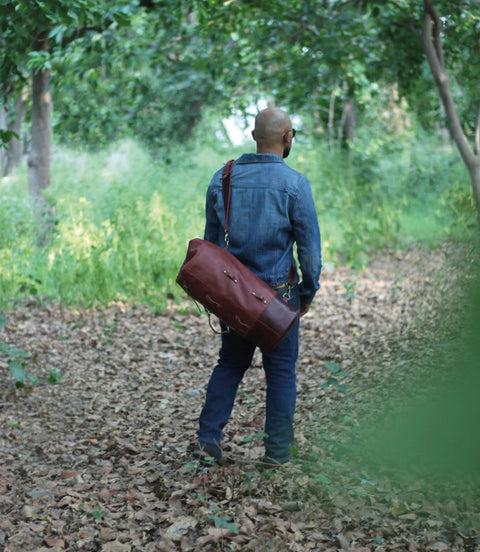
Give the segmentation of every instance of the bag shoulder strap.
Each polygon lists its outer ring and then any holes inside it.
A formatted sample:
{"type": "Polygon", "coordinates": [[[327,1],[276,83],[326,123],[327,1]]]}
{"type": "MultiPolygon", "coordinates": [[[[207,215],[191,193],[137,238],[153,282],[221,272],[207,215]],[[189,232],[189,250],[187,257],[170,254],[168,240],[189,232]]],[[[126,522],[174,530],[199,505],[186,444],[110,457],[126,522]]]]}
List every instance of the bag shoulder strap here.
{"type": "Polygon", "coordinates": [[[234,160],[229,160],[224,167],[222,175],[222,191],[224,203],[225,215],[225,225],[224,229],[225,235],[225,242],[227,248],[229,244],[228,234],[229,218],[230,201],[231,193],[231,177],[234,160]]]}
{"type": "MultiPolygon", "coordinates": [[[[228,233],[229,223],[230,197],[231,197],[231,177],[234,160],[232,159],[225,164],[222,174],[222,193],[224,202],[225,216],[225,225],[224,229],[225,235],[225,242],[227,249],[229,245],[229,231],[228,233]]],[[[288,285],[293,286],[295,282],[295,271],[293,263],[289,270],[288,279],[288,285]]]]}

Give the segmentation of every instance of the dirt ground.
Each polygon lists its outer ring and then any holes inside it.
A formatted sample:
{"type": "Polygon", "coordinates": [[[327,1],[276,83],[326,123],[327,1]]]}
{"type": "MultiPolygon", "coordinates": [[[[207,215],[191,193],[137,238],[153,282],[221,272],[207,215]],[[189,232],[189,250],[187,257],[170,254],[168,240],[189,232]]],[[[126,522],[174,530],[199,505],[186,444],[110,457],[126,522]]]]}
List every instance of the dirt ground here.
{"type": "MultiPolygon", "coordinates": [[[[29,353],[25,369],[39,380],[33,388],[16,389],[4,356],[0,355],[0,549],[5,552],[50,551],[152,552],[184,550],[298,551],[345,550],[367,551],[480,550],[476,527],[480,519],[478,494],[442,500],[416,482],[400,490],[383,475],[374,482],[336,458],[333,444],[344,442],[347,429],[359,419],[375,414],[376,402],[388,398],[395,386],[419,377],[418,350],[426,367],[450,319],[443,309],[445,298],[463,277],[448,248],[435,251],[415,249],[400,253],[378,255],[361,274],[345,268],[323,271],[322,287],[309,314],[302,319],[296,423],[296,457],[290,464],[274,472],[258,470],[264,414],[264,379],[259,354],[244,379],[225,438],[225,453],[232,462],[229,466],[201,466],[190,456],[206,384],[217,355],[218,337],[210,331],[206,317],[187,310],[186,305],[172,305],[165,314],[156,317],[147,308],[119,304],[92,311],[26,301],[5,313],[6,321],[0,329],[0,342],[29,353]],[[63,376],[60,383],[48,382],[52,369],[63,376]]],[[[454,318],[456,309],[447,310],[454,318]]]]}

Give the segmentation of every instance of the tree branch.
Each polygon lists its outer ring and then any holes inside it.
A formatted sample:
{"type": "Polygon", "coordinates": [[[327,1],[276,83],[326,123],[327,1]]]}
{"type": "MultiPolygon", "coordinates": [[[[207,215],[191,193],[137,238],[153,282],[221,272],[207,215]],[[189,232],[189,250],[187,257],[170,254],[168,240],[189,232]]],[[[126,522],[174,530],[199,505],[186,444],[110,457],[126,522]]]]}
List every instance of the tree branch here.
{"type": "Polygon", "coordinates": [[[449,78],[444,69],[443,56],[443,50],[440,41],[438,12],[434,8],[430,0],[424,0],[424,11],[422,37],[423,45],[433,77],[438,88],[448,122],[450,131],[462,158],[470,171],[477,161],[463,130],[458,115],[449,84],[449,78]]]}
{"type": "Polygon", "coordinates": [[[480,103],[479,101],[478,109],[476,126],[475,133],[475,153],[477,156],[480,155],[480,103]]]}
{"type": "Polygon", "coordinates": [[[445,66],[443,49],[440,36],[442,23],[438,12],[436,8],[432,5],[431,0],[424,0],[425,11],[429,16],[433,22],[432,38],[434,47],[440,64],[443,70],[445,66]]]}

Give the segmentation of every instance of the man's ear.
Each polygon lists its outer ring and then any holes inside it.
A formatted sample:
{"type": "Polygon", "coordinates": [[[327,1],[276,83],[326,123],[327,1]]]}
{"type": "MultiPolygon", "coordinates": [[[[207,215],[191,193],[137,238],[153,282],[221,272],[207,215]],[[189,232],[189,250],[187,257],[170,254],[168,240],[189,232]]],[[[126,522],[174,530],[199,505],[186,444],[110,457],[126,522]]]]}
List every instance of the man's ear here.
{"type": "Polygon", "coordinates": [[[253,140],[256,141],[255,134],[255,130],[252,130],[251,133],[253,140]]]}

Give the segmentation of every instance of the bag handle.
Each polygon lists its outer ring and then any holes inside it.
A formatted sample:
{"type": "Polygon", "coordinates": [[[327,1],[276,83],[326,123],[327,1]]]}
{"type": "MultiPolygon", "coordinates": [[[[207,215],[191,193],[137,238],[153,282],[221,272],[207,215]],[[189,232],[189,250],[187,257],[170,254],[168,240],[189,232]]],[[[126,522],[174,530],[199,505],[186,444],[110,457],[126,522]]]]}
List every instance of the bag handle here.
{"type": "Polygon", "coordinates": [[[231,177],[234,160],[228,161],[224,167],[222,175],[222,191],[224,203],[225,215],[225,225],[224,229],[225,237],[225,243],[227,249],[229,245],[229,232],[228,234],[229,218],[230,201],[231,193],[231,177]]]}

